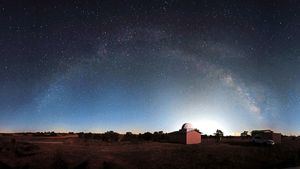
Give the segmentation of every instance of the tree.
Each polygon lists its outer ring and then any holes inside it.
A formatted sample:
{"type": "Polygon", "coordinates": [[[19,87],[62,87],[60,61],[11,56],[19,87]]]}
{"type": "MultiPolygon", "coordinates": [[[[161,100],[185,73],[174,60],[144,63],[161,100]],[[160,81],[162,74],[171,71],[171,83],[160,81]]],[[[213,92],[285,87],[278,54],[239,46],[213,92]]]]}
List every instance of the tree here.
{"type": "Polygon", "coordinates": [[[244,138],[248,137],[249,135],[248,136],[248,131],[245,131],[241,133],[241,137],[244,138]]]}
{"type": "Polygon", "coordinates": [[[142,139],[148,141],[153,140],[153,134],[149,132],[147,132],[141,135],[142,139]]]}
{"type": "Polygon", "coordinates": [[[119,141],[119,134],[113,131],[108,131],[104,133],[103,136],[103,141],[109,141],[110,142],[119,141]]]}
{"type": "Polygon", "coordinates": [[[126,133],[122,139],[122,141],[137,141],[137,135],[136,135],[131,132],[126,132],[126,133]]]}
{"type": "Polygon", "coordinates": [[[163,141],[165,138],[165,133],[164,135],[163,131],[158,131],[160,132],[154,132],[153,135],[153,141],[163,141]]]}
{"type": "Polygon", "coordinates": [[[223,132],[221,130],[217,129],[216,132],[215,134],[214,132],[215,138],[216,136],[216,141],[219,142],[220,142],[223,136],[223,132]]]}

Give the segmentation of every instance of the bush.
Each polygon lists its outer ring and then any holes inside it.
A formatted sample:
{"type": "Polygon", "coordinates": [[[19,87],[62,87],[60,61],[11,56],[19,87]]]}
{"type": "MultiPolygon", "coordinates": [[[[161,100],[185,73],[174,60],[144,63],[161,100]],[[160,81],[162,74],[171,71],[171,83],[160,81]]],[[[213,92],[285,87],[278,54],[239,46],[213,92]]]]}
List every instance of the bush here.
{"type": "Polygon", "coordinates": [[[149,132],[147,132],[138,136],[140,137],[140,138],[147,141],[153,140],[153,134],[149,132]]]}
{"type": "Polygon", "coordinates": [[[153,141],[163,141],[167,139],[166,136],[166,134],[165,134],[161,131],[157,132],[154,132],[153,137],[153,141]]]}
{"type": "Polygon", "coordinates": [[[113,131],[107,131],[109,132],[105,132],[103,135],[103,141],[111,141],[109,142],[119,141],[119,134],[113,131]]]}
{"type": "Polygon", "coordinates": [[[138,139],[137,135],[135,135],[130,132],[126,132],[126,133],[122,139],[122,141],[137,141],[138,139]]]}

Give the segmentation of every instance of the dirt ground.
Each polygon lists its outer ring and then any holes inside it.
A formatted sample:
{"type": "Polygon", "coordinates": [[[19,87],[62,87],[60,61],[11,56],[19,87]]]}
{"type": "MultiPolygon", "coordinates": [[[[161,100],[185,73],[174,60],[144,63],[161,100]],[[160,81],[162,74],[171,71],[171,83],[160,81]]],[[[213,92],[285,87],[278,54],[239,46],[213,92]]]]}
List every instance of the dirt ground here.
{"type": "Polygon", "coordinates": [[[245,141],[233,141],[227,140],[222,143],[215,143],[214,140],[203,140],[203,144],[193,145],[185,145],[170,143],[148,142],[117,142],[111,143],[94,140],[88,140],[80,139],[75,135],[59,137],[43,137],[21,136],[13,135],[15,136],[0,136],[0,169],[62,169],[120,169],[124,168],[141,169],[192,169],[197,168],[201,169],[236,168],[252,169],[261,168],[280,168],[300,166],[300,140],[294,139],[285,139],[282,144],[270,147],[253,145],[245,141]]]}

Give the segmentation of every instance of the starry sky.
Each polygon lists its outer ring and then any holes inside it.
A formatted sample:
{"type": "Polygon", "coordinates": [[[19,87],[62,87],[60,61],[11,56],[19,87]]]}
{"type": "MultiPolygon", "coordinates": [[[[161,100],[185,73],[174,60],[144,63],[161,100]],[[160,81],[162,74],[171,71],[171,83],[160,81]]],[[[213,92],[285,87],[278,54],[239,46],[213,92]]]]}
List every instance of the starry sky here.
{"type": "Polygon", "coordinates": [[[64,1],[53,0],[45,1],[18,1],[2,0],[0,7],[0,132],[47,131],[103,132],[113,130],[122,133],[129,131],[136,133],[150,131],[163,131],[167,132],[178,130],[184,122],[190,122],[205,134],[211,134],[217,129],[221,129],[226,134],[234,134],[245,130],[262,129],[270,129],[287,134],[300,134],[300,2],[295,0],[267,1],[256,0],[236,1],[200,1],[158,0],[148,1],[144,0],[64,1]]]}

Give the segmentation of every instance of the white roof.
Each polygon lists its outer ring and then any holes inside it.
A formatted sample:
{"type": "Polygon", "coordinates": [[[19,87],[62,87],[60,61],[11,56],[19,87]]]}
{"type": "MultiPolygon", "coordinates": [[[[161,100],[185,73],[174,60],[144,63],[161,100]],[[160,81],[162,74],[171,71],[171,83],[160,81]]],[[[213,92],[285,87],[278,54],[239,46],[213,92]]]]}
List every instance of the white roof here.
{"type": "Polygon", "coordinates": [[[194,129],[192,125],[193,124],[187,123],[185,123],[183,124],[181,129],[184,130],[189,130],[187,131],[192,130],[194,129]]]}

